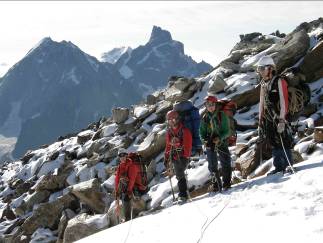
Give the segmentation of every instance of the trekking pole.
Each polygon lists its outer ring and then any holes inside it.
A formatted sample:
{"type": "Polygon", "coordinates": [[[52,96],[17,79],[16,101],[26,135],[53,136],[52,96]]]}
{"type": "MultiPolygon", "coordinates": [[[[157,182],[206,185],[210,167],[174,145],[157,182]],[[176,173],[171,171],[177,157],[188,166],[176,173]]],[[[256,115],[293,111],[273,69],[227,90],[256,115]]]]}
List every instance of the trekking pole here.
{"type": "Polygon", "coordinates": [[[287,153],[285,149],[285,147],[283,143],[283,141],[280,133],[279,135],[280,139],[284,153],[289,165],[290,166],[293,173],[294,175],[296,172],[293,167],[287,155],[287,153]]]}
{"type": "Polygon", "coordinates": [[[172,154],[170,151],[169,162],[167,163],[168,167],[167,165],[168,169],[167,167],[169,182],[170,182],[171,190],[173,199],[173,203],[175,200],[175,195],[173,187],[171,177],[171,173],[170,175],[171,169],[169,163],[172,163],[171,158],[172,154]]]}

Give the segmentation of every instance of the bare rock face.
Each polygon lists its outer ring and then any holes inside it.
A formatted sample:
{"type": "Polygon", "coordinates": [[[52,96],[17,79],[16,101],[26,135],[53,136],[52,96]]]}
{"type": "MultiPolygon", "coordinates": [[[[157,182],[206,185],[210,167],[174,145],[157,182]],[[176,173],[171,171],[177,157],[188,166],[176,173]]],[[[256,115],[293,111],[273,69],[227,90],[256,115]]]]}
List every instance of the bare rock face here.
{"type": "Polygon", "coordinates": [[[168,88],[166,90],[164,94],[165,96],[165,100],[172,102],[186,100],[192,97],[195,92],[200,88],[202,84],[200,82],[196,82],[196,80],[182,77],[178,77],[177,79],[170,79],[168,84],[168,88]]]}
{"type": "Polygon", "coordinates": [[[165,147],[165,143],[166,131],[167,130],[163,129],[154,132],[154,131],[149,134],[145,139],[142,145],[138,148],[138,152],[142,155],[144,160],[149,160],[160,154],[160,153],[164,151],[165,147]]]}
{"type": "Polygon", "coordinates": [[[209,85],[208,92],[212,94],[216,94],[220,92],[224,91],[224,89],[227,85],[223,78],[219,75],[215,75],[215,77],[211,80],[209,81],[209,85]]]}
{"type": "Polygon", "coordinates": [[[287,35],[283,41],[279,43],[275,44],[275,46],[267,52],[267,55],[271,54],[276,64],[279,73],[286,68],[294,65],[300,58],[304,56],[309,48],[310,44],[310,40],[308,35],[305,30],[301,30],[301,31],[287,35]]]}
{"type": "Polygon", "coordinates": [[[49,197],[50,193],[49,191],[45,190],[41,191],[37,191],[32,194],[33,195],[28,196],[28,199],[23,201],[19,207],[15,209],[15,214],[21,216],[22,216],[26,213],[32,211],[34,205],[44,202],[49,197]]]}
{"type": "Polygon", "coordinates": [[[68,194],[65,195],[52,202],[40,204],[38,208],[34,210],[32,216],[28,217],[21,227],[24,233],[28,235],[31,235],[36,229],[41,227],[48,228],[52,228],[52,229],[57,227],[61,214],[64,209],[69,208],[72,203],[75,199],[72,195],[68,194]]]}
{"type": "Polygon", "coordinates": [[[103,200],[103,193],[101,192],[99,180],[95,178],[96,179],[94,179],[77,184],[71,187],[71,193],[79,199],[79,200],[87,205],[93,210],[98,213],[103,213],[105,208],[105,204],[103,200]]]}
{"type": "Polygon", "coordinates": [[[234,95],[231,99],[237,104],[237,108],[240,109],[244,107],[252,106],[253,105],[258,103],[259,101],[260,89],[260,85],[258,85],[258,86],[254,88],[240,94],[234,95]]]}
{"type": "Polygon", "coordinates": [[[77,140],[79,144],[84,144],[86,142],[91,139],[94,134],[94,132],[89,130],[85,130],[87,131],[84,131],[78,134],[77,136],[77,140]]]}
{"type": "Polygon", "coordinates": [[[118,124],[121,123],[125,122],[128,118],[129,114],[129,109],[127,108],[114,108],[113,110],[112,108],[112,113],[113,121],[118,124]]]}
{"type": "Polygon", "coordinates": [[[317,80],[322,77],[323,77],[323,41],[321,41],[317,46],[308,53],[305,56],[303,61],[300,65],[300,69],[302,73],[306,76],[306,81],[308,82],[312,82],[317,80]]]}
{"type": "Polygon", "coordinates": [[[70,220],[68,222],[66,229],[65,228],[63,243],[71,243],[98,232],[99,231],[108,227],[109,225],[109,220],[107,215],[105,214],[101,215],[97,215],[91,216],[84,213],[79,215],[78,215],[70,220]]]}

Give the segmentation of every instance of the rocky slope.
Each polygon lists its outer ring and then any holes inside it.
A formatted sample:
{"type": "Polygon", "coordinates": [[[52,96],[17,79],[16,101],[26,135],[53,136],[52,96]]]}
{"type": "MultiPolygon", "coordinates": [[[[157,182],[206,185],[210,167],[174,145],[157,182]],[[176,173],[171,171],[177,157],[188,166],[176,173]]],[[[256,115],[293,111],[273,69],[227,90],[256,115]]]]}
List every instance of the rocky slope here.
{"type": "MultiPolygon", "coordinates": [[[[238,111],[235,117],[238,122],[238,144],[230,149],[236,170],[234,180],[244,180],[265,174],[271,167],[270,150],[265,150],[263,155],[264,163],[260,165],[259,147],[255,145],[257,139],[256,124],[258,113],[259,87],[254,65],[261,56],[268,54],[273,56],[280,69],[297,65],[301,71],[298,75],[302,75],[304,82],[309,82],[312,93],[311,102],[305,109],[296,126],[294,157],[296,162],[321,148],[322,138],[317,127],[323,125],[323,74],[322,52],[323,48],[323,20],[319,19],[310,23],[303,23],[284,38],[259,34],[250,38],[245,34],[228,57],[209,73],[201,77],[195,78],[173,77],[169,80],[166,88],[147,96],[146,102],[127,108],[114,109],[111,117],[100,119],[75,135],[62,136],[57,142],[26,153],[19,161],[4,164],[0,171],[0,224],[1,240],[5,242],[27,242],[38,239],[44,242],[71,242],[116,224],[115,207],[113,196],[114,180],[114,172],[117,161],[116,155],[119,147],[126,147],[130,151],[139,151],[148,165],[148,173],[150,190],[142,207],[148,210],[162,209],[170,198],[170,188],[165,186],[164,166],[162,162],[166,129],[165,115],[172,107],[176,100],[190,98],[203,111],[203,99],[207,92],[216,93],[219,98],[232,98],[238,105],[238,111]]],[[[192,197],[205,194],[209,179],[205,158],[196,158],[190,162],[191,173],[188,179],[192,197]]]]}

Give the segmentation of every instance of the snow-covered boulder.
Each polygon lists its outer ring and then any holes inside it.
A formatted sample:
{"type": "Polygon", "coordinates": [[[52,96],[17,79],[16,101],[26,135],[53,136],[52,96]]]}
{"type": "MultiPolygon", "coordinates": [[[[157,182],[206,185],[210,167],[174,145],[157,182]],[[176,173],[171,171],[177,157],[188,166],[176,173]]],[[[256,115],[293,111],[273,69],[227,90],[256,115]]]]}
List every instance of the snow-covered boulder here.
{"type": "Polygon", "coordinates": [[[127,108],[121,108],[120,107],[112,109],[112,113],[113,121],[118,124],[121,123],[125,122],[128,118],[129,114],[129,109],[127,108]]]}
{"type": "Polygon", "coordinates": [[[103,193],[101,192],[100,185],[98,179],[91,179],[91,180],[80,183],[72,186],[71,191],[71,193],[79,199],[79,200],[87,205],[93,210],[98,213],[103,213],[105,208],[105,204],[103,200],[103,193]]]}
{"type": "Polygon", "coordinates": [[[78,215],[70,220],[68,222],[66,229],[65,228],[63,243],[71,243],[90,235],[91,235],[103,229],[107,228],[109,224],[109,220],[106,214],[100,214],[92,216],[88,215],[85,213],[78,215]]]}

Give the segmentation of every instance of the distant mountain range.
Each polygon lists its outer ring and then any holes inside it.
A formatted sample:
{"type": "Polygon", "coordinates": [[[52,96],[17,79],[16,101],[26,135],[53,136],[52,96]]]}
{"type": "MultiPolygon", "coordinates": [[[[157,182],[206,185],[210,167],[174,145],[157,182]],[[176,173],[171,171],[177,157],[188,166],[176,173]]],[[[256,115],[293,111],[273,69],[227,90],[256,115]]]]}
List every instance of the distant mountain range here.
{"type": "Polygon", "coordinates": [[[114,49],[102,55],[103,62],[98,61],[95,57],[88,55],[71,42],[64,41],[56,42],[49,38],[45,38],[29,51],[25,57],[11,68],[0,80],[0,134],[6,137],[18,137],[17,143],[13,152],[13,157],[19,157],[29,149],[35,148],[42,144],[52,142],[60,135],[78,131],[89,123],[96,121],[102,116],[110,115],[112,107],[123,106],[128,106],[139,101],[149,92],[159,87],[164,87],[167,83],[168,78],[173,75],[178,75],[190,77],[197,76],[209,70],[213,67],[205,62],[196,63],[191,57],[184,54],[184,45],[180,42],[172,40],[170,33],[154,25],[149,41],[146,45],[133,49],[126,47],[114,49]]]}

